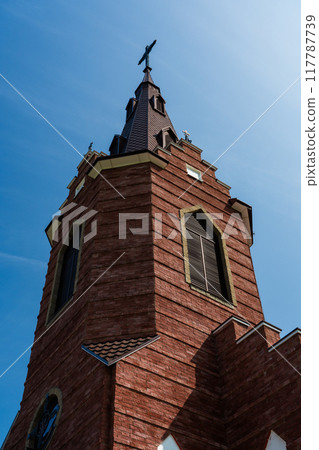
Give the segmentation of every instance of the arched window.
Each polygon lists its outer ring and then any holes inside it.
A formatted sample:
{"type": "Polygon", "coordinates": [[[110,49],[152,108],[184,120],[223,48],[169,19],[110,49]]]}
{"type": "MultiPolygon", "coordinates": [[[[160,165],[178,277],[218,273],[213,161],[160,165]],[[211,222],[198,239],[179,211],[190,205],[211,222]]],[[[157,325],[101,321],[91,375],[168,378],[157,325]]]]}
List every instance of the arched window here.
{"type": "Polygon", "coordinates": [[[184,250],[186,258],[185,262],[187,275],[186,279],[192,286],[208,293],[212,296],[224,302],[233,303],[233,299],[232,290],[230,284],[230,276],[227,269],[228,261],[227,257],[219,229],[215,227],[207,215],[201,210],[184,214],[184,244],[186,247],[184,250]]]}

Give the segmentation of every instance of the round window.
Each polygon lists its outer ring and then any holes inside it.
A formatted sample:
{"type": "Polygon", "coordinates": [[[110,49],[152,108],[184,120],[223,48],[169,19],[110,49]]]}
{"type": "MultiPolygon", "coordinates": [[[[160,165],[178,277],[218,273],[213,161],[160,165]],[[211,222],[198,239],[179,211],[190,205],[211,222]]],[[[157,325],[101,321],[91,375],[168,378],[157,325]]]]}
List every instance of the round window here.
{"type": "Polygon", "coordinates": [[[61,413],[62,401],[61,392],[55,388],[48,392],[38,408],[33,420],[30,426],[28,435],[27,437],[26,450],[36,449],[37,450],[41,450],[46,449],[52,437],[61,413]]]}

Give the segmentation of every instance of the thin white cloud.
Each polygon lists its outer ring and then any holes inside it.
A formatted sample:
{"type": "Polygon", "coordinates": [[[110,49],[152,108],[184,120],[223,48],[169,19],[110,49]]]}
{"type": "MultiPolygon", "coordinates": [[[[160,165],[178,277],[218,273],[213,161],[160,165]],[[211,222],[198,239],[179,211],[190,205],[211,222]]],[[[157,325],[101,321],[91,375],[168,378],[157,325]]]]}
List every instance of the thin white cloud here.
{"type": "Polygon", "coordinates": [[[10,254],[4,252],[0,252],[0,260],[3,259],[9,261],[9,262],[27,264],[32,265],[36,265],[44,267],[48,266],[47,265],[46,263],[40,260],[29,258],[24,257],[10,254]]]}

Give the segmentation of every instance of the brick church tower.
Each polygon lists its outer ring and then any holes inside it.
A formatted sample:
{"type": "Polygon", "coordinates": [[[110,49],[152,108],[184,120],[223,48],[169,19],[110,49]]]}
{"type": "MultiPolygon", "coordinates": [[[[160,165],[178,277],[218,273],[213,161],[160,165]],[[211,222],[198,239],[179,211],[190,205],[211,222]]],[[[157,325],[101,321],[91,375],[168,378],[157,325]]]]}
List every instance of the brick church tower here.
{"type": "Polygon", "coordinates": [[[147,59],[144,77],[126,107],[126,120],[122,133],[114,136],[108,155],[90,149],[78,167],[78,173],[68,185],[69,193],[61,208],[61,215],[53,219],[46,231],[52,247],[21,406],[3,445],[3,449],[161,449],[165,450],[242,449],[300,449],[300,329],[280,339],[280,328],[265,322],[250,253],[252,242],[252,208],[229,193],[230,187],[215,177],[217,168],[202,159],[202,151],[187,138],[179,139],[167,113],[165,101],[151,76],[147,59]]]}

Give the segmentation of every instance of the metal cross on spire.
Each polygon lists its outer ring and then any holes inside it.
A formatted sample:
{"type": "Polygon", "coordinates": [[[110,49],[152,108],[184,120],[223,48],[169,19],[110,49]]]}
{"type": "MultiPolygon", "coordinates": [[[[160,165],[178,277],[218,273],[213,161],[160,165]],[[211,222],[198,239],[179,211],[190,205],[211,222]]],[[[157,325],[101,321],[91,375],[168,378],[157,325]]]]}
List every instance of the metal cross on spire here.
{"type": "Polygon", "coordinates": [[[149,54],[151,51],[156,42],[156,40],[154,40],[152,44],[145,47],[145,51],[142,57],[138,63],[139,66],[145,59],[145,64],[146,64],[145,68],[147,68],[151,69],[149,65],[149,54]]]}

